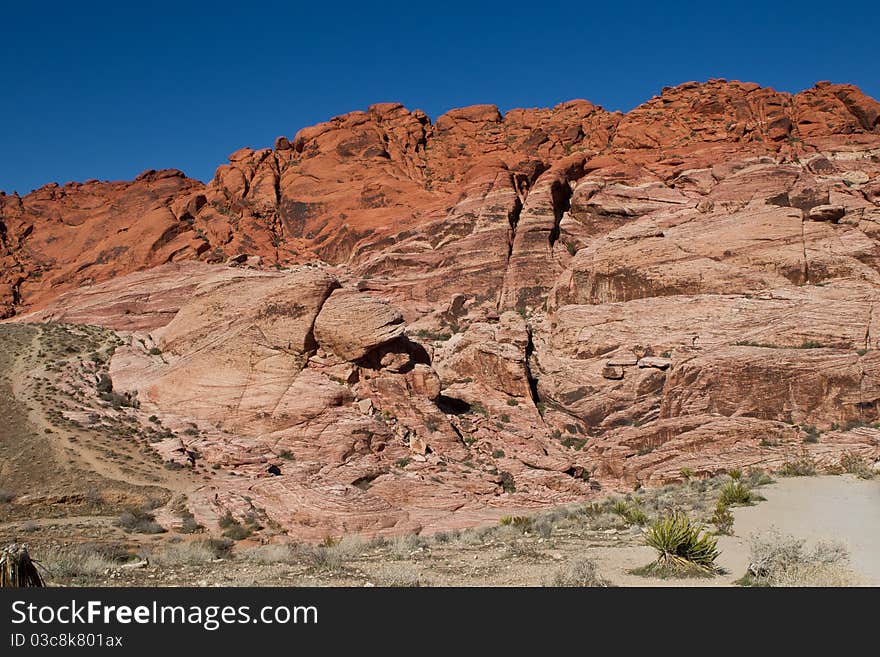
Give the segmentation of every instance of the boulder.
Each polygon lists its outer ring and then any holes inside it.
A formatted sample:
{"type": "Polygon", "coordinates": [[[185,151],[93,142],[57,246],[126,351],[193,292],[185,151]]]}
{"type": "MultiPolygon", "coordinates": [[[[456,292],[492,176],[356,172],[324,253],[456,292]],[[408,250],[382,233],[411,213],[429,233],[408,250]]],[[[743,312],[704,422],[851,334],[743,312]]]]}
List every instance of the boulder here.
{"type": "Polygon", "coordinates": [[[354,361],[361,358],[373,349],[390,342],[404,334],[405,326],[402,314],[397,308],[383,301],[364,295],[340,290],[330,296],[323,305],[314,322],[314,332],[315,338],[321,347],[345,360],[354,361]]]}
{"type": "Polygon", "coordinates": [[[808,211],[808,218],[813,221],[825,221],[837,224],[842,217],[846,214],[846,207],[839,205],[826,204],[813,207],[808,211]]]}

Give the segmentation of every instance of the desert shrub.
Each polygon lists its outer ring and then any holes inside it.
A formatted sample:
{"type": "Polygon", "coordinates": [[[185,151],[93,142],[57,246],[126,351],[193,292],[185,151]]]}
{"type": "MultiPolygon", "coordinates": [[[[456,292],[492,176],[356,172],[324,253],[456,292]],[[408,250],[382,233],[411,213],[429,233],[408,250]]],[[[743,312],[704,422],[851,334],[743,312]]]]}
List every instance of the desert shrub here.
{"type": "Polygon", "coordinates": [[[452,541],[455,537],[453,532],[440,531],[436,533],[431,536],[431,538],[435,543],[442,544],[448,543],[452,541]]]}
{"type": "Polygon", "coordinates": [[[532,528],[535,534],[543,538],[549,538],[552,534],[554,527],[553,523],[548,519],[540,519],[532,524],[532,528]]]}
{"type": "Polygon", "coordinates": [[[524,530],[529,528],[532,522],[531,518],[524,516],[513,516],[505,515],[500,518],[499,523],[502,526],[511,526],[523,529],[524,530]]]}
{"type": "Polygon", "coordinates": [[[346,563],[362,553],[365,548],[364,542],[357,537],[340,539],[326,539],[319,545],[302,545],[299,549],[300,554],[316,568],[333,571],[343,569],[346,563]]]}
{"type": "Polygon", "coordinates": [[[147,560],[160,566],[199,565],[213,561],[218,555],[217,546],[207,541],[181,541],[176,543],[168,543],[160,550],[149,555],[147,560]]]}
{"type": "Polygon", "coordinates": [[[775,481],[764,470],[758,469],[752,469],[746,474],[745,483],[751,488],[766,485],[773,483],[775,481]]]}
{"type": "Polygon", "coordinates": [[[185,534],[190,534],[202,532],[204,528],[195,518],[193,514],[185,507],[183,507],[177,510],[181,519],[181,523],[178,532],[185,534]]]}
{"type": "Polygon", "coordinates": [[[402,587],[406,588],[427,587],[433,586],[432,580],[416,569],[406,564],[388,564],[374,575],[376,585],[380,587],[402,587]]]}
{"type": "Polygon", "coordinates": [[[556,587],[606,587],[610,584],[600,576],[594,562],[587,558],[578,558],[566,564],[555,571],[551,577],[546,581],[545,586],[556,587]]]}
{"type": "Polygon", "coordinates": [[[648,517],[642,508],[636,504],[632,504],[622,499],[616,499],[610,503],[609,510],[619,516],[628,523],[626,524],[643,526],[647,523],[648,517]]]}
{"type": "Polygon", "coordinates": [[[855,475],[863,479],[870,479],[874,477],[874,472],[867,460],[857,454],[851,452],[847,452],[841,457],[840,466],[845,472],[855,475]]]}
{"type": "Polygon", "coordinates": [[[227,538],[208,538],[198,542],[208,547],[213,553],[215,558],[222,559],[230,556],[234,541],[227,538]]]}
{"type": "Polygon", "coordinates": [[[129,560],[131,556],[125,549],[116,549],[112,546],[103,546],[87,543],[79,545],[50,548],[43,554],[39,555],[38,563],[44,568],[50,581],[77,579],[93,579],[129,560]]]}
{"type": "Polygon", "coordinates": [[[732,530],[734,522],[734,517],[729,508],[723,501],[719,499],[714,510],[713,516],[711,517],[709,522],[713,524],[716,528],[716,533],[728,535],[732,534],[732,530]]]}
{"type": "Polygon", "coordinates": [[[807,425],[801,428],[805,434],[803,441],[805,443],[815,443],[819,442],[820,432],[816,426],[812,425],[807,425]]]}
{"type": "Polygon", "coordinates": [[[791,460],[785,462],[778,473],[783,476],[811,476],[816,474],[817,470],[817,466],[815,461],[806,451],[802,451],[800,455],[795,459],[791,460]]]}
{"type": "Polygon", "coordinates": [[[122,513],[117,520],[116,524],[120,527],[129,532],[149,534],[158,534],[166,531],[162,526],[155,522],[154,514],[147,507],[133,508],[122,513]]]}
{"type": "Polygon", "coordinates": [[[716,539],[704,530],[702,525],[693,521],[684,512],[677,511],[659,518],[650,525],[646,534],[646,544],[656,550],[658,554],[656,561],[648,567],[651,571],[663,574],[686,574],[690,572],[714,573],[717,569],[715,562],[719,554],[716,539]]]}
{"type": "Polygon", "coordinates": [[[422,546],[422,539],[416,534],[412,533],[394,537],[389,544],[392,553],[396,558],[401,559],[409,558],[412,554],[422,546]]]}
{"type": "Polygon", "coordinates": [[[13,501],[17,495],[13,492],[8,490],[0,490],[0,503],[9,503],[13,501]]]}
{"type": "Polygon", "coordinates": [[[238,557],[247,561],[264,564],[283,563],[288,563],[296,559],[296,552],[294,547],[288,544],[269,544],[252,547],[236,553],[238,557]]]}
{"type": "Polygon", "coordinates": [[[513,476],[510,472],[504,471],[500,473],[501,483],[502,488],[504,492],[510,493],[514,493],[516,490],[515,480],[513,476]]]}
{"type": "Polygon", "coordinates": [[[838,543],[820,542],[811,549],[807,548],[804,540],[782,534],[776,529],[751,537],[750,546],[750,562],[746,574],[738,583],[754,586],[843,586],[852,583],[852,576],[846,567],[848,554],[844,546],[838,543]]]}
{"type": "Polygon", "coordinates": [[[741,469],[734,468],[728,471],[728,476],[732,479],[737,481],[742,479],[743,474],[741,469]]]}
{"type": "Polygon", "coordinates": [[[249,537],[254,532],[251,528],[242,524],[236,520],[233,520],[232,523],[227,525],[221,535],[235,541],[243,540],[249,537]]]}
{"type": "Polygon", "coordinates": [[[508,406],[515,407],[519,405],[519,401],[514,398],[508,398],[506,402],[508,406]]]}
{"type": "Polygon", "coordinates": [[[727,506],[736,505],[747,505],[752,503],[753,497],[751,492],[747,485],[740,481],[732,480],[727,482],[722,486],[719,499],[719,502],[727,506]]]}

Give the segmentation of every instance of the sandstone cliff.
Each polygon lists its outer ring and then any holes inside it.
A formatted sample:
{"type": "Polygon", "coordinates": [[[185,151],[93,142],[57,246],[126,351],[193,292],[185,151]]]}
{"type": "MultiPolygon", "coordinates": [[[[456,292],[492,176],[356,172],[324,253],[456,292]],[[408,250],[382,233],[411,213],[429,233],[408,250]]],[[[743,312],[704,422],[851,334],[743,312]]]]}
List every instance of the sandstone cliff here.
{"type": "Polygon", "coordinates": [[[507,509],[566,502],[613,489],[675,481],[684,467],[698,473],[753,466],[775,468],[805,449],[820,462],[834,464],[845,451],[880,456],[880,322],[880,105],[851,86],[822,83],[795,96],[744,83],[717,80],[672,87],[624,116],[578,100],[547,109],[500,111],[492,105],[456,109],[434,120],[396,104],[376,105],[278,139],[274,149],[236,151],[206,186],[176,171],[146,172],[130,183],[92,182],[44,187],[27,196],[0,196],[0,309],[9,318],[105,324],[125,333],[129,344],[113,358],[113,379],[174,426],[199,425],[198,438],[178,438],[219,469],[196,511],[207,518],[252,504],[300,536],[430,529],[467,524],[507,509]]]}

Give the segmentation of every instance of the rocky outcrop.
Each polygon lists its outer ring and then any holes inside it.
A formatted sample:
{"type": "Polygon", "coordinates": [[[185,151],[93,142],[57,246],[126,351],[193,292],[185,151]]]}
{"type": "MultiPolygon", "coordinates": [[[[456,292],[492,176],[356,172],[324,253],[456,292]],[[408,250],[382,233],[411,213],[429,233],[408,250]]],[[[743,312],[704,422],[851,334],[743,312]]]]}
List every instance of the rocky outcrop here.
{"type": "Polygon", "coordinates": [[[670,88],[624,116],[582,101],[503,114],[491,104],[453,110],[432,122],[424,114],[388,102],[277,139],[274,149],[236,151],[206,186],[173,171],[149,172],[132,182],[49,186],[25,196],[0,196],[0,311],[19,320],[97,323],[121,330],[128,344],[112,360],[112,377],[121,389],[137,390],[143,407],[178,429],[175,443],[154,445],[163,457],[196,452],[216,469],[196,508],[243,512],[256,506],[295,535],[311,538],[354,532],[378,534],[462,526],[506,512],[679,479],[682,467],[703,474],[745,467],[778,467],[804,449],[823,466],[834,466],[847,451],[876,459],[880,452],[877,351],[880,347],[880,105],[851,86],[822,83],[795,96],[745,83],[715,80],[670,88]]]}
{"type": "Polygon", "coordinates": [[[361,358],[375,348],[388,343],[403,335],[405,328],[402,315],[398,309],[370,297],[357,294],[350,294],[340,291],[331,295],[322,307],[314,322],[315,339],[321,347],[345,360],[353,361],[361,358]]]}

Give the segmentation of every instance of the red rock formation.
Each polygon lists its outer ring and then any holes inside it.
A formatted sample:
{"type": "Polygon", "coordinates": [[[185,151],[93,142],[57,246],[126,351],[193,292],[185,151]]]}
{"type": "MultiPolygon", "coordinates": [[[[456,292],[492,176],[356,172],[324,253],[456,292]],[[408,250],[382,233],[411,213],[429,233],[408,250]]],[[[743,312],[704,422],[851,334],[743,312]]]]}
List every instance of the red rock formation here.
{"type": "Polygon", "coordinates": [[[880,345],[880,105],[849,85],[820,84],[795,96],[740,82],[714,81],[672,87],[624,116],[578,100],[549,109],[500,112],[492,105],[453,110],[434,121],[396,104],[381,104],[278,139],[274,149],[236,151],[206,186],[172,172],[149,172],[133,182],[48,186],[25,197],[0,197],[3,314],[40,311],[24,318],[100,323],[135,333],[113,360],[113,381],[139,391],[143,405],[173,422],[195,421],[206,428],[192,447],[217,466],[220,507],[238,510],[245,495],[293,532],[311,538],[350,531],[375,533],[460,526],[510,509],[580,499],[596,490],[675,480],[684,466],[702,474],[737,467],[777,467],[805,446],[821,463],[834,464],[845,450],[880,456],[880,371],[875,357],[880,345]],[[278,477],[262,479],[264,464],[284,451],[297,455],[278,477]],[[812,425],[824,432],[818,444],[800,442],[812,425]]]}

